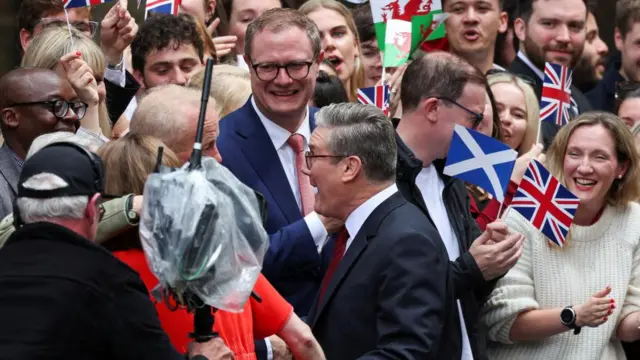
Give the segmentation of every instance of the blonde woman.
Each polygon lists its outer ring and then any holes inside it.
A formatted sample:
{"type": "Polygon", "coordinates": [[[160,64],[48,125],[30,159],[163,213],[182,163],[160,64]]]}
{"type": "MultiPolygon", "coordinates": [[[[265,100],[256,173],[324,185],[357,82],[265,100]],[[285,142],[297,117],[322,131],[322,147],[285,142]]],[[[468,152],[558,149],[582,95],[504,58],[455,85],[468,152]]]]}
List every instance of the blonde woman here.
{"type": "Polygon", "coordinates": [[[536,141],[539,124],[539,103],[533,88],[521,78],[514,74],[503,71],[489,73],[487,80],[494,95],[500,121],[502,140],[513,149],[517,151],[520,156],[529,151],[536,141]]]}
{"type": "Polygon", "coordinates": [[[360,62],[361,46],[355,23],[350,11],[342,4],[334,0],[309,0],[302,5],[299,10],[315,22],[320,31],[325,60],[333,64],[336,69],[338,76],[342,82],[351,102],[357,102],[357,89],[364,86],[364,70],[360,62]]]}
{"type": "MultiPolygon", "coordinates": [[[[251,94],[250,73],[246,70],[232,65],[225,64],[221,65],[214,65],[210,94],[215,99],[215,108],[218,115],[222,118],[241,107],[245,104],[251,94]]],[[[191,76],[188,86],[197,89],[202,89],[204,80],[204,69],[202,69],[191,76]]]]}
{"type": "Polygon", "coordinates": [[[547,167],[580,201],[567,241],[562,249],[554,245],[516,211],[509,211],[505,219],[511,231],[522,233],[526,238],[522,255],[518,262],[497,284],[485,305],[483,319],[488,328],[489,359],[552,359],[577,360],[626,359],[620,342],[640,340],[640,222],[640,206],[635,202],[640,194],[638,158],[630,131],[622,121],[613,114],[598,112],[581,114],[562,128],[555,138],[547,154],[547,167]]]}
{"type": "Polygon", "coordinates": [[[87,114],[81,121],[81,127],[98,136],[103,136],[106,141],[111,135],[111,127],[105,101],[106,93],[103,79],[106,66],[105,58],[99,46],[81,32],[73,28],[61,27],[50,27],[34,38],[27,50],[21,62],[21,67],[34,67],[51,69],[59,72],[61,76],[67,77],[67,70],[88,66],[94,79],[98,94],[98,98],[94,99],[81,88],[92,78],[69,79],[81,100],[89,104],[87,114]],[[59,61],[66,56],[69,61],[63,62],[59,61]]]}

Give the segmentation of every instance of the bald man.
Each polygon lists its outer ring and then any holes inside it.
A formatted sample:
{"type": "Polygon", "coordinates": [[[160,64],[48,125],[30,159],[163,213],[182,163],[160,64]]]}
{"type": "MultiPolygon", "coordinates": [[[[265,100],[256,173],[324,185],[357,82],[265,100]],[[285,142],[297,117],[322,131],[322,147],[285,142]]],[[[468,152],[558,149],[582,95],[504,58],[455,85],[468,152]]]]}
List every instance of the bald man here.
{"type": "Polygon", "coordinates": [[[31,68],[19,68],[11,71],[0,79],[0,110],[1,116],[0,129],[4,137],[4,143],[0,148],[0,218],[4,218],[8,214],[12,212],[12,205],[17,192],[16,186],[23,163],[29,148],[34,139],[41,135],[57,131],[67,131],[75,133],[80,126],[80,118],[71,108],[83,107],[69,82],[61,77],[52,70],[31,68]],[[69,103],[77,105],[69,107],[69,103]]]}

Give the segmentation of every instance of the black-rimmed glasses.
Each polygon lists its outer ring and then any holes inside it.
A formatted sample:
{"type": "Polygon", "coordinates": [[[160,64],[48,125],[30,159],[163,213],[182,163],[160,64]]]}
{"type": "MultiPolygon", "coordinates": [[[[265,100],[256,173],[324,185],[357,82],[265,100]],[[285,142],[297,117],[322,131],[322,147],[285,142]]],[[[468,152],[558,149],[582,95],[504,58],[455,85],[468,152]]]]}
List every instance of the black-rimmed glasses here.
{"type": "Polygon", "coordinates": [[[473,124],[472,129],[476,129],[481,122],[482,122],[484,118],[484,114],[478,113],[472,110],[471,110],[464,106],[454,100],[447,97],[434,97],[442,101],[446,101],[451,103],[464,110],[473,116],[473,121],[472,119],[473,124]]]}
{"type": "Polygon", "coordinates": [[[284,69],[289,77],[294,80],[302,80],[308,76],[310,69],[314,62],[312,61],[298,61],[292,62],[283,65],[272,63],[260,63],[251,65],[260,81],[271,81],[275,79],[280,72],[280,69],[284,69]]]}
{"type": "Polygon", "coordinates": [[[63,100],[53,100],[49,101],[26,102],[20,103],[13,103],[7,107],[31,106],[38,105],[43,105],[46,107],[59,119],[63,118],[68,115],[70,108],[77,115],[79,120],[85,116],[88,106],[88,104],[80,101],[74,102],[70,102],[63,100]]]}
{"type": "Polygon", "coordinates": [[[311,160],[314,158],[343,158],[346,156],[334,155],[315,155],[310,152],[311,151],[306,151],[305,154],[305,160],[307,168],[308,169],[310,170],[312,166],[313,161],[311,160]]]}

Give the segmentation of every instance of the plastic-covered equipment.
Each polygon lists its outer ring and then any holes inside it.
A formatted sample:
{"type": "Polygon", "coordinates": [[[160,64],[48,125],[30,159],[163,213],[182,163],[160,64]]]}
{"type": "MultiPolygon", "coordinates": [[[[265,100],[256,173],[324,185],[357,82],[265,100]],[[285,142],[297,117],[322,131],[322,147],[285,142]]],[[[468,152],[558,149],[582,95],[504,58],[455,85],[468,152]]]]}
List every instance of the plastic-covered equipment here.
{"type": "Polygon", "coordinates": [[[144,209],[140,223],[140,234],[143,247],[152,271],[165,289],[170,289],[179,297],[186,300],[184,294],[195,294],[206,304],[222,310],[237,312],[242,310],[257,280],[268,245],[268,236],[263,228],[259,199],[255,192],[243,184],[228,170],[211,158],[203,158],[201,168],[189,171],[185,168],[172,172],[162,172],[150,175],[144,189],[144,209]]]}

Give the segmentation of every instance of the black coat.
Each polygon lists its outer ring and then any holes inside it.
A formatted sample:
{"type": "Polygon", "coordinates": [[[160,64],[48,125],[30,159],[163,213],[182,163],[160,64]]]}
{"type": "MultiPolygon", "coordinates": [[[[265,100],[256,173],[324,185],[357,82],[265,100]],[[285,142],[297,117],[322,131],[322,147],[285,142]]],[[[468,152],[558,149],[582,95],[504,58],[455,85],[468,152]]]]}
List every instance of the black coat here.
{"type": "Polygon", "coordinates": [[[112,127],[125,111],[132,99],[133,99],[140,88],[140,86],[131,74],[127,70],[126,77],[125,88],[111,82],[106,79],[104,80],[106,92],[106,104],[112,127]]]}
{"type": "MultiPolygon", "coordinates": [[[[495,281],[486,282],[481,271],[469,251],[472,242],[482,234],[469,210],[469,198],[464,182],[450,177],[443,174],[444,161],[440,160],[433,162],[445,186],[443,193],[443,198],[449,219],[459,243],[460,256],[454,261],[450,262],[451,266],[456,299],[460,300],[466,328],[472,351],[475,360],[487,360],[486,339],[486,332],[480,320],[480,310],[486,299],[495,286],[495,281]]],[[[396,137],[398,148],[397,179],[397,186],[406,199],[417,207],[427,216],[430,226],[436,228],[415,181],[423,166],[422,162],[414,156],[412,152],[397,135],[396,137]]],[[[462,343],[459,317],[456,311],[455,318],[448,325],[447,338],[451,346],[457,349],[457,356],[446,359],[459,359],[462,348],[462,343]]]]}
{"type": "Polygon", "coordinates": [[[457,309],[454,297],[447,254],[436,230],[416,207],[408,203],[400,193],[395,193],[376,208],[366,220],[346,252],[330,281],[320,303],[313,306],[309,315],[309,319],[313,333],[325,352],[327,359],[334,360],[394,359],[439,360],[461,358],[450,351],[449,334],[443,331],[454,319],[457,309]]]}
{"type": "Polygon", "coordinates": [[[28,360],[61,359],[67,360],[160,359],[185,360],[172,346],[166,334],[162,329],[145,287],[136,272],[118,260],[106,250],[62,226],[42,222],[26,225],[14,232],[0,252],[0,358],[28,360]]]}
{"type": "Polygon", "coordinates": [[[616,112],[616,101],[615,97],[616,91],[616,83],[624,81],[624,79],[619,72],[622,60],[618,59],[612,62],[602,78],[591,91],[587,93],[587,96],[591,102],[595,110],[599,110],[614,113],[616,112]]]}
{"type": "MultiPolygon", "coordinates": [[[[508,69],[511,72],[518,75],[522,75],[534,82],[536,95],[540,102],[542,92],[543,82],[533,70],[517,56],[508,69]]],[[[575,102],[578,108],[578,114],[593,110],[588,98],[575,86],[571,85],[571,95],[575,102]]],[[[545,151],[548,149],[559,129],[560,128],[556,125],[546,121],[541,124],[542,139],[545,151]]]]}

